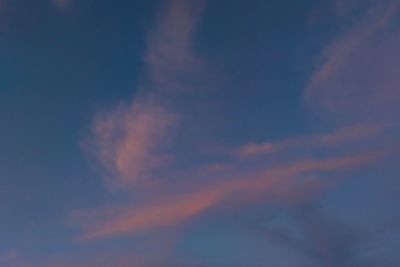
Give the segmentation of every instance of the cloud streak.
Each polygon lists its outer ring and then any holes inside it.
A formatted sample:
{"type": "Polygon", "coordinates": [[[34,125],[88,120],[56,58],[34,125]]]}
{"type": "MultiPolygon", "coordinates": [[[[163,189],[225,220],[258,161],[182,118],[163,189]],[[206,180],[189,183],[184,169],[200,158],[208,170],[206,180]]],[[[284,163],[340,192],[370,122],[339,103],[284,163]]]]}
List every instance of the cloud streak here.
{"type": "Polygon", "coordinates": [[[318,192],[325,186],[336,182],[330,178],[326,181],[317,180],[301,181],[302,175],[320,175],[324,173],[332,174],[338,172],[343,173],[364,167],[376,161],[382,157],[382,152],[361,153],[361,154],[321,160],[302,160],[256,171],[252,170],[246,171],[237,170],[242,173],[237,177],[231,177],[226,181],[222,181],[200,186],[200,189],[185,188],[186,194],[171,194],[149,202],[143,206],[136,205],[122,209],[119,208],[91,213],[79,212],[74,215],[74,220],[84,225],[85,231],[84,240],[93,240],[101,238],[136,234],[173,226],[181,224],[213,207],[217,206],[227,199],[234,201],[239,199],[241,203],[263,201],[267,198],[279,199],[283,201],[301,201],[312,196],[313,186],[318,192]]]}
{"type": "Polygon", "coordinates": [[[237,149],[234,153],[241,158],[245,158],[266,155],[274,155],[274,154],[287,152],[295,149],[306,148],[306,149],[319,148],[331,149],[339,146],[365,142],[369,140],[374,139],[384,134],[388,130],[394,126],[389,123],[384,123],[357,123],[353,125],[344,127],[339,127],[330,132],[317,134],[312,134],[307,136],[288,139],[280,142],[252,143],[247,144],[237,149]]]}

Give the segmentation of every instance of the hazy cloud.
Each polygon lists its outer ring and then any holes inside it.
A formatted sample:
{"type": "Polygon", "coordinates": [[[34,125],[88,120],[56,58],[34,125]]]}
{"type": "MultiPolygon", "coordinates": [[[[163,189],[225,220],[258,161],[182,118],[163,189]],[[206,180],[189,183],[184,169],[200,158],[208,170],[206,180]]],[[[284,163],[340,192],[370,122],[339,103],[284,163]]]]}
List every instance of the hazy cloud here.
{"type": "Polygon", "coordinates": [[[111,186],[130,186],[144,182],[152,178],[152,171],[163,165],[167,160],[168,156],[163,154],[162,150],[166,141],[170,139],[170,135],[176,127],[176,116],[168,111],[164,108],[156,103],[152,104],[139,99],[131,107],[121,107],[110,113],[99,116],[94,125],[94,133],[96,137],[95,149],[98,157],[107,168],[108,173],[108,181],[111,186]]]}
{"type": "Polygon", "coordinates": [[[18,250],[13,250],[0,254],[0,263],[3,264],[9,264],[17,259],[20,253],[18,250]]]}
{"type": "Polygon", "coordinates": [[[342,33],[323,51],[320,62],[316,68],[305,91],[305,99],[311,106],[320,108],[331,113],[342,115],[346,115],[348,119],[387,115],[396,108],[400,92],[398,85],[399,69],[399,61],[397,50],[400,41],[399,34],[400,29],[396,23],[400,7],[398,1],[380,1],[369,4],[361,13],[356,21],[347,23],[342,33]]]}
{"type": "Polygon", "coordinates": [[[164,154],[163,149],[171,143],[173,135],[177,130],[180,118],[175,109],[173,94],[190,85],[188,82],[191,68],[196,68],[197,64],[194,58],[191,46],[191,38],[194,32],[196,24],[200,17],[203,1],[192,1],[172,0],[167,2],[163,10],[160,14],[157,23],[149,35],[149,42],[146,57],[145,78],[140,86],[137,95],[131,104],[125,107],[120,107],[113,111],[100,114],[95,121],[93,128],[94,142],[90,142],[92,151],[107,168],[108,181],[114,182],[114,186],[129,187],[144,181],[151,182],[153,178],[152,171],[157,172],[164,162],[174,156],[164,154]]]}

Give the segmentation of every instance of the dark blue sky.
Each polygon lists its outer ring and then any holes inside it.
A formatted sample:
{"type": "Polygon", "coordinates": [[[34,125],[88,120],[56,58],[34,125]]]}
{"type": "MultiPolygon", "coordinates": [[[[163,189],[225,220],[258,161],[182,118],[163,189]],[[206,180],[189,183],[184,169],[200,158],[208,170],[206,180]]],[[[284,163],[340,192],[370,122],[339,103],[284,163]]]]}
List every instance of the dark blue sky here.
{"type": "Polygon", "coordinates": [[[0,208],[0,266],[11,267],[62,266],[131,267],[168,267],[172,266],[205,267],[325,266],[329,267],[398,266],[400,259],[394,249],[400,245],[399,182],[399,132],[400,22],[398,1],[326,0],[322,1],[164,0],[131,1],[121,0],[0,0],[0,208]]]}

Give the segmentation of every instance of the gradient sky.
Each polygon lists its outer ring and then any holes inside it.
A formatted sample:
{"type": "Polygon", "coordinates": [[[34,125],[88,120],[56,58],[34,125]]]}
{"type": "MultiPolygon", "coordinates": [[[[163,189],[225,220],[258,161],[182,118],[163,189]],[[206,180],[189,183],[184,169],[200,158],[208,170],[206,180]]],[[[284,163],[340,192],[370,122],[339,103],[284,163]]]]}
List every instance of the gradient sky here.
{"type": "Polygon", "coordinates": [[[400,179],[400,2],[396,0],[136,0],[0,0],[0,231],[0,267],[364,267],[400,267],[400,179]]]}

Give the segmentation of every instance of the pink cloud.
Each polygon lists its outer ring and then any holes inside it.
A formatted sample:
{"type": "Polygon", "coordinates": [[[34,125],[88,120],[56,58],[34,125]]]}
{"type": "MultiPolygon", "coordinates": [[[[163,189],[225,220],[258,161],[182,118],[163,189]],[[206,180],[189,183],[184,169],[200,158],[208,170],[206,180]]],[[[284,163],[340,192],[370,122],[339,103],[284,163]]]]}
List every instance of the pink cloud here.
{"type": "Polygon", "coordinates": [[[351,26],[346,26],[348,30],[343,33],[331,44],[324,50],[321,62],[313,73],[305,92],[305,98],[308,104],[315,107],[319,107],[329,112],[344,115],[351,118],[369,115],[386,114],[394,109],[400,96],[399,87],[399,58],[396,50],[400,43],[398,26],[394,25],[395,18],[398,17],[399,2],[382,1],[367,8],[362,17],[351,26]]]}
{"type": "Polygon", "coordinates": [[[190,86],[177,77],[178,73],[186,79],[190,78],[194,78],[193,75],[202,64],[201,59],[193,53],[192,44],[191,40],[204,8],[205,1],[201,0],[191,1],[175,0],[171,0],[159,17],[157,22],[157,26],[150,32],[146,59],[148,75],[154,84],[156,90],[174,94],[184,90],[188,90],[190,86]]]}
{"type": "Polygon", "coordinates": [[[269,154],[274,153],[280,151],[284,148],[284,144],[266,143],[250,143],[243,146],[236,151],[237,155],[240,157],[249,157],[256,156],[264,154],[269,154]]]}
{"type": "MultiPolygon", "coordinates": [[[[186,168],[175,168],[186,164],[185,160],[173,154],[176,135],[181,118],[176,98],[191,85],[187,81],[202,63],[194,54],[191,47],[191,39],[203,7],[202,1],[192,2],[173,0],[168,3],[149,36],[149,43],[146,59],[146,77],[138,94],[130,105],[117,107],[114,111],[98,115],[93,127],[92,151],[107,170],[109,185],[129,189],[140,195],[138,185],[152,185],[144,188],[143,196],[133,201],[128,195],[126,202],[115,206],[103,207],[93,211],[79,211],[73,214],[74,223],[82,230],[81,240],[89,241],[111,237],[132,236],[181,225],[215,207],[223,207],[227,203],[238,205],[247,205],[270,199],[282,202],[301,202],[312,198],[337,182],[337,174],[343,177],[349,172],[364,169],[388,153],[372,150],[368,143],[381,137],[392,125],[384,123],[360,122],[347,127],[338,128],[331,132],[292,138],[275,143],[250,143],[237,149],[228,158],[212,160],[206,163],[198,163],[186,168]],[[322,148],[328,150],[330,156],[319,159],[312,157],[314,150],[322,148]],[[286,152],[288,157],[266,159],[261,156],[286,152]],[[353,149],[353,143],[363,143],[362,148],[353,149]],[[163,183],[156,183],[161,176],[163,183]]],[[[335,108],[338,104],[330,95],[338,92],[330,83],[342,74],[343,68],[353,64],[353,57],[364,44],[364,40],[369,40],[389,23],[393,10],[389,8],[367,17],[361,25],[355,26],[351,33],[327,49],[325,60],[320,68],[315,71],[306,93],[307,101],[321,103],[328,99],[335,108]]],[[[342,110],[353,109],[351,105],[342,110]]]]}
{"type": "Polygon", "coordinates": [[[288,152],[301,149],[301,148],[309,150],[313,148],[334,148],[337,146],[345,145],[351,143],[358,143],[367,141],[378,137],[383,134],[393,126],[389,123],[382,123],[359,123],[349,126],[343,127],[339,127],[330,132],[309,135],[301,137],[291,138],[278,142],[273,143],[269,142],[263,143],[249,143],[235,150],[234,154],[241,158],[254,157],[265,155],[272,155],[277,153],[288,152]]]}
{"type": "Polygon", "coordinates": [[[96,220],[96,218],[90,218],[90,224],[83,238],[85,240],[90,240],[113,236],[118,236],[129,235],[177,225],[191,218],[212,206],[222,197],[225,191],[209,191],[205,192],[201,192],[178,197],[174,196],[162,200],[155,203],[149,204],[135,211],[135,207],[131,209],[134,211],[125,210],[121,213],[117,212],[106,220],[96,220]]]}
{"type": "MultiPolygon", "coordinates": [[[[170,193],[159,198],[148,202],[130,207],[101,210],[93,212],[79,212],[74,215],[74,220],[84,228],[84,240],[95,240],[101,238],[130,235],[152,231],[181,224],[213,207],[218,206],[225,198],[234,201],[239,196],[240,203],[264,201],[270,197],[277,198],[283,201],[290,201],[306,199],[323,188],[327,184],[320,180],[311,180],[305,183],[297,183],[298,179],[303,175],[340,172],[341,173],[369,165],[382,157],[382,153],[371,152],[322,160],[302,160],[256,171],[252,170],[248,171],[236,170],[238,176],[201,186],[197,185],[193,191],[187,184],[182,194],[170,193]]],[[[328,184],[334,182],[328,180],[328,184]]]]}
{"type": "Polygon", "coordinates": [[[120,107],[111,112],[99,115],[93,126],[93,140],[89,141],[91,151],[107,169],[107,179],[112,186],[129,187],[140,184],[153,182],[154,172],[158,172],[173,156],[165,153],[164,149],[173,143],[173,137],[177,130],[180,118],[175,110],[175,97],[170,97],[172,92],[178,92],[183,88],[190,87],[187,81],[192,69],[196,67],[198,63],[194,58],[191,47],[191,38],[195,29],[196,23],[200,19],[203,1],[192,1],[172,0],[167,3],[156,24],[149,36],[149,43],[146,57],[146,78],[142,82],[139,93],[131,104],[126,107],[120,107]]]}
{"type": "Polygon", "coordinates": [[[110,182],[112,186],[129,186],[150,179],[152,170],[162,166],[168,157],[162,153],[162,149],[164,144],[173,130],[176,126],[176,116],[170,113],[162,107],[156,104],[144,103],[144,100],[139,100],[130,107],[126,108],[121,107],[113,112],[98,117],[94,125],[94,131],[96,138],[95,148],[99,159],[107,168],[110,182]]]}

